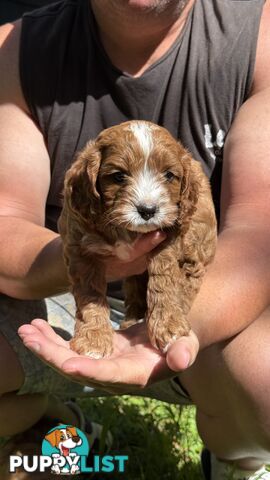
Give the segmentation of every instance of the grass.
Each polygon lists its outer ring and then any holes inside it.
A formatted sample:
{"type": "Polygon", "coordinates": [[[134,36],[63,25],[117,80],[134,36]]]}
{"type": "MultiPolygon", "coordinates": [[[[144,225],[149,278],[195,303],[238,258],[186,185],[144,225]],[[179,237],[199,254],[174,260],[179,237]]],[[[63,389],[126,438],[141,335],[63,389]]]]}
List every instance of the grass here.
{"type": "MultiPolygon", "coordinates": [[[[195,420],[195,408],[171,405],[155,400],[138,397],[124,397],[99,398],[91,400],[87,399],[78,401],[84,411],[92,420],[102,424],[105,431],[110,430],[115,438],[111,454],[122,454],[130,456],[124,474],[114,473],[103,475],[96,475],[88,479],[104,480],[105,476],[109,480],[118,480],[122,478],[126,480],[203,480],[200,464],[200,455],[203,445],[198,435],[195,420]]],[[[227,475],[227,480],[232,480],[233,473],[227,475]]]]}
{"type": "MultiPolygon", "coordinates": [[[[87,480],[138,480],[202,480],[199,457],[202,446],[197,433],[195,422],[195,409],[191,407],[182,407],[144,398],[123,396],[119,397],[87,399],[77,400],[85,413],[91,420],[102,424],[104,428],[104,438],[107,430],[111,430],[114,440],[110,454],[128,455],[129,459],[124,473],[114,473],[87,475],[87,480]]],[[[102,447],[96,454],[103,454],[102,447]]],[[[3,444],[0,438],[0,449],[3,444]]],[[[65,479],[70,477],[64,476],[65,479]]]]}
{"type": "MultiPolygon", "coordinates": [[[[110,429],[114,438],[112,453],[125,454],[129,456],[125,473],[112,473],[105,476],[113,480],[117,480],[121,477],[127,480],[203,480],[200,468],[200,453],[202,445],[197,433],[195,422],[195,411],[193,407],[181,407],[143,398],[123,396],[123,397],[106,398],[91,400],[80,400],[80,404],[85,412],[91,419],[104,425],[105,430],[110,429]]],[[[103,478],[98,475],[94,478],[103,478]]]]}
{"type": "MultiPolygon", "coordinates": [[[[108,429],[112,432],[114,439],[111,454],[121,454],[129,456],[125,473],[96,474],[87,476],[87,480],[138,480],[203,480],[200,465],[200,454],[202,447],[197,431],[195,421],[195,407],[182,407],[144,398],[123,396],[119,397],[87,399],[78,400],[83,410],[91,420],[101,423],[104,427],[104,438],[108,429]]],[[[4,439],[0,439],[0,450],[4,443],[4,439]]],[[[102,448],[96,453],[103,454],[102,448]]],[[[72,477],[62,476],[63,480],[72,477]]],[[[78,475],[78,480],[82,477],[78,475]]]]}

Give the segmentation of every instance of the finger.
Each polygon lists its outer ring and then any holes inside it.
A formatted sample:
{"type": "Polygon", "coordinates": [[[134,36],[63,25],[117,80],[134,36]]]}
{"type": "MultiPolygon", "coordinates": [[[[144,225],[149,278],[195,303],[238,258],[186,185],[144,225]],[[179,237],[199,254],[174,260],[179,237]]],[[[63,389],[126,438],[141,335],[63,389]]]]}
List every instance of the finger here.
{"type": "Polygon", "coordinates": [[[42,319],[35,319],[30,323],[34,326],[38,328],[40,332],[41,332],[49,339],[62,346],[64,346],[68,347],[69,345],[69,341],[65,340],[60,336],[62,335],[57,334],[53,327],[46,321],[42,319]]]}
{"type": "Polygon", "coordinates": [[[28,326],[21,327],[19,332],[18,332],[25,346],[47,363],[53,367],[61,371],[62,365],[67,359],[78,356],[79,355],[72,351],[67,346],[63,346],[58,344],[54,341],[47,337],[36,327],[32,325],[26,325],[28,326]]]}
{"type": "MultiPolygon", "coordinates": [[[[21,327],[18,332],[25,346],[41,359],[52,367],[56,369],[63,375],[67,376],[72,381],[76,381],[85,385],[86,383],[91,387],[108,391],[107,385],[92,381],[93,382],[86,382],[85,378],[73,375],[63,373],[62,364],[72,356],[77,354],[66,348],[55,344],[35,326],[30,324],[28,324],[21,327]]],[[[40,324],[35,321],[34,323],[40,324]]]]}
{"type": "MultiPolygon", "coordinates": [[[[77,380],[95,386],[100,386],[107,383],[118,384],[122,383],[120,380],[121,376],[118,372],[125,371],[126,365],[119,364],[117,360],[113,359],[107,360],[95,360],[80,356],[66,347],[58,344],[50,336],[46,336],[40,328],[42,324],[38,322],[33,322],[39,325],[25,325],[21,327],[18,332],[23,341],[24,345],[50,365],[66,375],[71,376],[77,380]],[[71,369],[67,362],[67,369],[64,364],[68,359],[71,363],[71,369]]],[[[53,336],[59,341],[55,333],[53,336]]],[[[127,371],[131,371],[128,366],[127,371]]],[[[126,363],[130,363],[128,359],[126,363]]]]}
{"type": "Polygon", "coordinates": [[[159,230],[156,231],[147,233],[140,236],[135,242],[132,249],[131,256],[130,260],[133,260],[144,255],[152,250],[157,246],[163,241],[164,241],[166,237],[165,233],[159,230]]]}
{"type": "Polygon", "coordinates": [[[37,328],[34,326],[30,324],[26,324],[19,327],[18,331],[18,335],[19,335],[23,342],[23,343],[31,341],[35,342],[37,340],[38,332],[39,332],[37,328]]]}
{"type": "Polygon", "coordinates": [[[193,331],[190,331],[189,335],[182,337],[171,345],[167,353],[166,359],[168,365],[170,369],[176,372],[179,372],[184,370],[193,364],[197,356],[199,349],[199,342],[197,337],[193,331]]]}
{"type": "Polygon", "coordinates": [[[30,323],[32,324],[27,324],[23,325],[19,328],[18,332],[21,337],[21,338],[37,332],[37,330],[39,331],[45,336],[53,341],[57,344],[59,345],[68,347],[69,343],[56,333],[52,327],[48,324],[48,322],[42,319],[35,319],[30,323]]]}

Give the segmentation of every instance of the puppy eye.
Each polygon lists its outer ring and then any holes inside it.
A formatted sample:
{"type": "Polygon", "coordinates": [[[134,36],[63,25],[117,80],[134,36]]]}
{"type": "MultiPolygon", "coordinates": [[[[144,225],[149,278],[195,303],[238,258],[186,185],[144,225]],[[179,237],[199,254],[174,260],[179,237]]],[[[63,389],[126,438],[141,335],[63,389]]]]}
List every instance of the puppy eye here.
{"type": "Polygon", "coordinates": [[[171,181],[175,178],[175,175],[170,171],[166,171],[164,175],[165,175],[166,180],[170,182],[171,181]]]}
{"type": "Polygon", "coordinates": [[[124,172],[119,171],[114,173],[113,172],[112,176],[115,183],[119,183],[119,184],[124,182],[126,175],[124,172]]]}

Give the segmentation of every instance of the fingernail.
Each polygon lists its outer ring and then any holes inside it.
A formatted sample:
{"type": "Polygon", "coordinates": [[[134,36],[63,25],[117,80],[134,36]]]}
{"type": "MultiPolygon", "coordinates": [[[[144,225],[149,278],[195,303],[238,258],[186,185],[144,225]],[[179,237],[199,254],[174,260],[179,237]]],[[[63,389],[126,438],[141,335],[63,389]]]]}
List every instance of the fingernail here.
{"type": "Polygon", "coordinates": [[[34,352],[39,352],[40,350],[40,344],[39,344],[35,342],[33,343],[31,343],[27,344],[26,342],[25,346],[30,350],[34,352]]]}
{"type": "Polygon", "coordinates": [[[165,233],[160,231],[156,231],[152,238],[152,244],[156,245],[160,243],[162,243],[160,242],[166,238],[166,234],[165,233]]]}
{"type": "Polygon", "coordinates": [[[191,364],[192,362],[190,353],[187,351],[186,351],[182,353],[183,357],[183,368],[188,368],[191,364]]]}

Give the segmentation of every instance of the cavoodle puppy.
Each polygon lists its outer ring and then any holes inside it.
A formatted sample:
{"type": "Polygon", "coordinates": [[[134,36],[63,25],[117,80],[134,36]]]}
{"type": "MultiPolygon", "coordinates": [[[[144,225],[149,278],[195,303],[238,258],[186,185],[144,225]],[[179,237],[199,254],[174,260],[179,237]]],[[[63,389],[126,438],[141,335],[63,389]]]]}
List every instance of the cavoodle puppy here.
{"type": "Polygon", "coordinates": [[[147,232],[162,229],[168,234],[166,240],[148,256],[147,274],[130,277],[125,282],[126,322],[132,323],[144,317],[146,321],[150,340],[153,346],[165,352],[170,344],[183,335],[187,335],[190,329],[187,316],[201,283],[207,265],[213,258],[216,245],[216,219],[208,180],[204,174],[199,162],[193,160],[189,153],[165,129],[147,121],[129,121],[102,131],[95,141],[89,142],[66,174],[64,190],[64,204],[58,228],[63,238],[64,255],[77,307],[75,334],[70,346],[78,353],[98,358],[112,354],[113,333],[109,318],[109,308],[106,298],[106,257],[113,255],[127,261],[132,244],[137,238],[147,232]]]}

